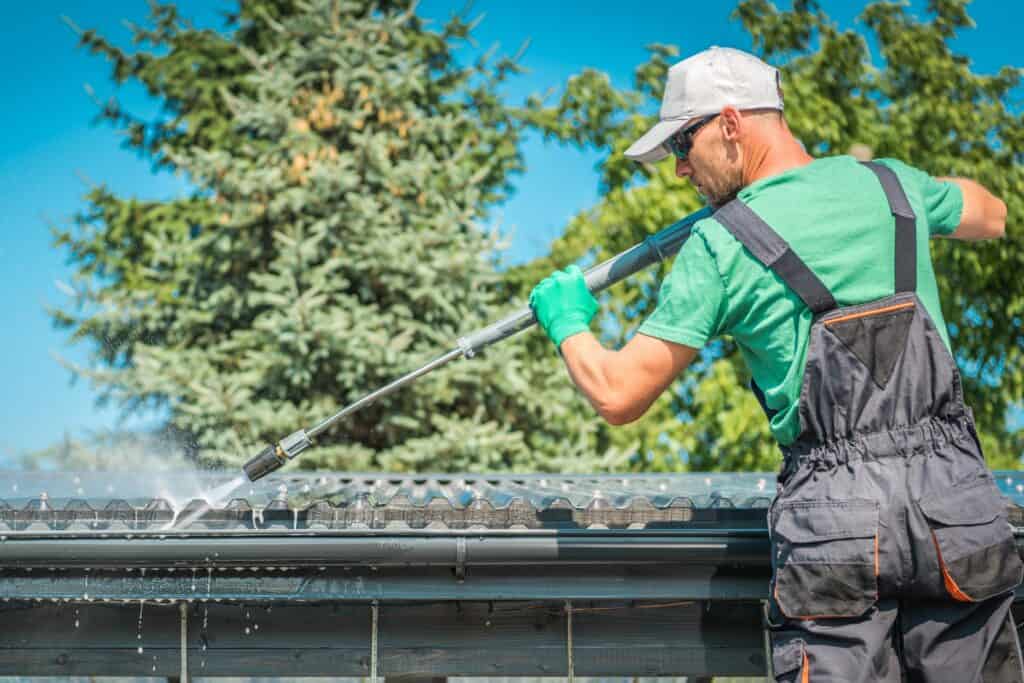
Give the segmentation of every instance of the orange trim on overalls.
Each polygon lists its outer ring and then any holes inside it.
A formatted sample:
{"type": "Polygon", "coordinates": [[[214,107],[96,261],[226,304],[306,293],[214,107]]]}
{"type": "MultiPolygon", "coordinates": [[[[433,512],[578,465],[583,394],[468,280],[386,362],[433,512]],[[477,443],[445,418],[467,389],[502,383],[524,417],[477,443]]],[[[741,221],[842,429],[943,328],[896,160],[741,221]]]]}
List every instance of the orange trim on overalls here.
{"type": "Polygon", "coordinates": [[[963,592],[949,573],[947,568],[943,560],[937,537],[933,529],[932,531],[933,541],[935,545],[939,563],[943,578],[944,584],[948,592],[955,600],[963,602],[974,602],[976,601],[963,592]]]}
{"type": "Polygon", "coordinates": [[[888,312],[910,308],[914,307],[914,302],[905,302],[907,303],[898,304],[881,308],[854,313],[823,321],[826,326],[834,323],[871,316],[888,312]]]}
{"type": "Polygon", "coordinates": [[[805,651],[803,653],[801,683],[809,683],[809,660],[805,651]]]}

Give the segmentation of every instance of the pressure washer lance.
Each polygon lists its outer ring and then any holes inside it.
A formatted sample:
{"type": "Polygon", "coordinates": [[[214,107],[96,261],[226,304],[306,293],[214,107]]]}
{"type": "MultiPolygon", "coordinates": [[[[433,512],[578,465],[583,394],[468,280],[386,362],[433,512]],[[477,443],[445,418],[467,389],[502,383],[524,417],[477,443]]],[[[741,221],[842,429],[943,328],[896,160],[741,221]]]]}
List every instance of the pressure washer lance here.
{"type": "MultiPolygon", "coordinates": [[[[266,448],[244,465],[244,470],[250,481],[255,481],[284,465],[313,444],[313,439],[336,421],[393,392],[423,375],[461,356],[468,359],[487,346],[533,326],[537,322],[532,310],[528,306],[475,333],[457,340],[457,347],[418,369],[363,397],[307,430],[300,429],[266,448]]],[[[585,274],[586,285],[591,292],[596,293],[655,263],[675,254],[686,240],[694,223],[710,215],[712,209],[705,207],[647,238],[642,242],[590,269],[585,274]]]]}

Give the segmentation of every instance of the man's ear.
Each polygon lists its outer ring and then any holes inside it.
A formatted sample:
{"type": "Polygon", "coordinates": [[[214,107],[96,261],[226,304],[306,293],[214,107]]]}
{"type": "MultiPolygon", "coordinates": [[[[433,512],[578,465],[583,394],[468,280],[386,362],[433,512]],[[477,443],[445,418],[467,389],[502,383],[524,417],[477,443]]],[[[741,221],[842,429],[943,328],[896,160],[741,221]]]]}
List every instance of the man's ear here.
{"type": "Polygon", "coordinates": [[[720,126],[725,140],[732,142],[736,142],[740,135],[741,129],[743,125],[743,118],[739,110],[732,106],[726,106],[721,112],[719,116],[720,126]]]}

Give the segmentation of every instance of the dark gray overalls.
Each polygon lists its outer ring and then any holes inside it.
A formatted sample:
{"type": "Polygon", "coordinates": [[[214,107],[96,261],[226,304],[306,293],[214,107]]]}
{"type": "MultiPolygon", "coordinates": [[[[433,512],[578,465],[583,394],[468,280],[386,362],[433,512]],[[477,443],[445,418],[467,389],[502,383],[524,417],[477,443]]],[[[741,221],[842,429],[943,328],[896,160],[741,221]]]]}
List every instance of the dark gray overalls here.
{"type": "Polygon", "coordinates": [[[830,292],[772,228],[737,198],[717,211],[714,217],[797,294],[814,314],[799,404],[800,436],[785,452],[776,495],[768,513],[773,569],[767,619],[771,634],[773,671],[778,681],[809,683],[899,681],[959,683],[1024,683],[1021,649],[1009,608],[1023,573],[1003,499],[984,460],[954,361],[916,293],[916,218],[896,175],[884,165],[864,164],[878,176],[895,220],[895,295],[863,304],[839,307],[830,292]]]}

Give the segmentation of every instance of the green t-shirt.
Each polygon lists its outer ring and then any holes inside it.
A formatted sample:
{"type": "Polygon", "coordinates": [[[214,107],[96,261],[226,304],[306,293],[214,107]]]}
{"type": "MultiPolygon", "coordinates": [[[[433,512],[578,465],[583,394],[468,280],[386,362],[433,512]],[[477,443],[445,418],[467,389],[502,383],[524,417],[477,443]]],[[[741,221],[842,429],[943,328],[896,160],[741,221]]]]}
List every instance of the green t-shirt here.
{"type": "MultiPolygon", "coordinates": [[[[697,222],[661,286],[657,307],[638,332],[700,349],[714,336],[729,334],[735,339],[770,410],[778,411],[771,420],[771,431],[782,445],[790,444],[799,433],[798,403],[812,318],[810,310],[775,274],[760,263],[718,222],[711,218],[697,222]]],[[[841,307],[883,298],[894,293],[894,222],[878,177],[849,155],[818,159],[809,164],[752,183],[737,195],[773,228],[824,283],[841,307]]],[[[894,159],[879,160],[897,173],[917,218],[917,293],[949,347],[949,340],[941,310],[929,249],[929,236],[952,233],[960,222],[964,198],[955,183],[940,182],[921,171],[894,159]]]]}

